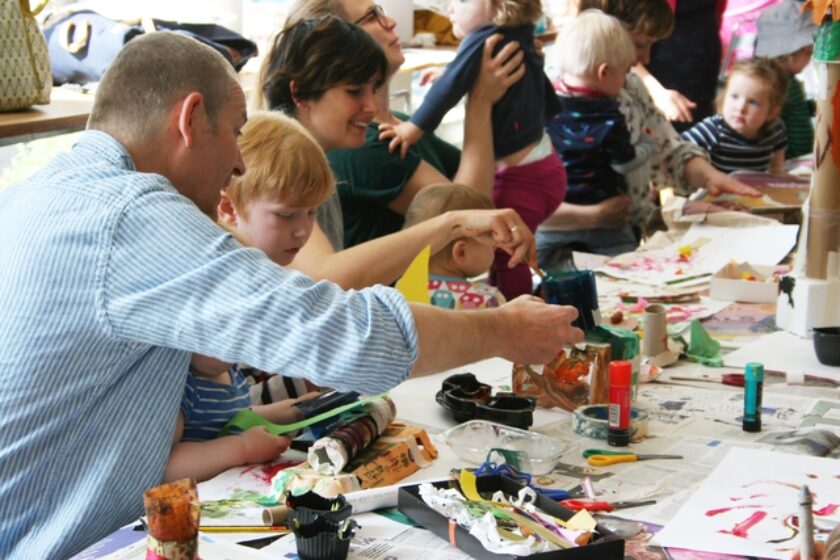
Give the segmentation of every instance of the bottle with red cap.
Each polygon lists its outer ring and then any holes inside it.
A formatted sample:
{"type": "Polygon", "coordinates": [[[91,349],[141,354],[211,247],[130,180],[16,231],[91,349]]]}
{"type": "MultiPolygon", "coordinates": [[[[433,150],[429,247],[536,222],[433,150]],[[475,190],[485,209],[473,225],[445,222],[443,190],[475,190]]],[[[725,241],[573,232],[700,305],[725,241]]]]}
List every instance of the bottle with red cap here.
{"type": "Polygon", "coordinates": [[[608,416],[608,437],[607,442],[609,446],[623,447],[629,445],[631,432],[630,428],[631,398],[632,366],[629,361],[617,360],[609,363],[609,393],[608,416]]]}

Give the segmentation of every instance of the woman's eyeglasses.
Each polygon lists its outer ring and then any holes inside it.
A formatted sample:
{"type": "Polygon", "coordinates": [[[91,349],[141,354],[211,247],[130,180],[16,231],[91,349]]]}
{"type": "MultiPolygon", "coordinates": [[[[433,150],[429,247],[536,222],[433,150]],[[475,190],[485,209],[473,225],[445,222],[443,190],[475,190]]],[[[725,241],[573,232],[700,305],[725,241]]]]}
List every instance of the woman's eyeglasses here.
{"type": "Polygon", "coordinates": [[[356,25],[362,25],[375,20],[381,27],[386,28],[388,24],[385,11],[383,7],[377,4],[375,4],[359,18],[352,22],[356,25]]]}

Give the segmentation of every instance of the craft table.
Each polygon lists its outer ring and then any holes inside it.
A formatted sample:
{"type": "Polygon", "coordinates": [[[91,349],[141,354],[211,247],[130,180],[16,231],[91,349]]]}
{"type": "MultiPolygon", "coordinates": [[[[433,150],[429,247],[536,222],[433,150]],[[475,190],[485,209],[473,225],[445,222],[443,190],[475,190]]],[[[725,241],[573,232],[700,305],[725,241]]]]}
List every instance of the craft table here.
{"type": "MultiPolygon", "coordinates": [[[[648,537],[672,519],[733,448],[741,447],[815,455],[813,446],[822,442],[810,439],[811,428],[824,428],[832,450],[840,448],[840,425],[840,368],[827,368],[816,363],[811,342],[782,331],[753,333],[748,327],[749,336],[722,338],[728,343],[740,343],[740,348],[724,355],[725,368],[711,368],[683,360],[665,369],[655,381],[640,385],[634,406],[649,413],[648,438],[630,446],[634,452],[677,454],[685,458],[613,465],[605,468],[589,467],[580,452],[587,448],[604,448],[607,442],[583,437],[572,432],[572,413],[557,409],[536,409],[531,430],[560,440],[566,448],[552,471],[534,478],[538,486],[569,489],[579,484],[583,476],[591,476],[600,498],[609,501],[656,500],[653,505],[619,511],[620,517],[642,523],[648,537]],[[743,409],[743,389],[708,381],[720,378],[721,373],[738,372],[747,361],[762,361],[766,368],[797,374],[820,375],[834,379],[834,384],[789,385],[779,379],[765,382],[761,433],[742,432],[740,419],[743,409]],[[694,381],[675,380],[671,377],[694,377],[694,381]]],[[[438,374],[408,380],[389,393],[396,406],[398,420],[426,428],[439,451],[438,459],[401,482],[407,483],[446,478],[452,468],[477,466],[464,460],[437,435],[457,424],[434,398],[445,378],[455,373],[472,372],[481,381],[498,390],[511,383],[512,363],[496,357],[438,374]]],[[[269,481],[277,466],[268,465],[235,468],[199,486],[199,494],[210,509],[229,501],[230,495],[269,494],[269,481]]],[[[706,322],[730,327],[745,320],[753,326],[772,313],[773,304],[737,304],[729,314],[706,322]],[[759,306],[750,312],[749,305],[759,306]]],[[[235,547],[241,540],[256,539],[256,535],[207,533],[202,556],[213,550],[213,542],[235,547]]],[[[627,558],[668,558],[660,547],[653,555],[636,556],[634,552],[649,550],[648,543],[628,542],[627,558]]],[[[247,557],[278,557],[277,550],[249,551],[247,557]]],[[[606,279],[598,277],[599,292],[614,293],[606,279]]],[[[301,456],[288,454],[278,461],[301,460],[301,456]]],[[[443,540],[438,552],[454,553],[443,540]]],[[[728,332],[744,332],[743,326],[728,332]]],[[[222,525],[242,525],[227,521],[222,525]]]]}
{"type": "Polygon", "coordinates": [[[93,96],[63,88],[53,88],[51,95],[51,102],[46,105],[36,105],[26,110],[14,112],[0,113],[0,146],[8,145],[66,133],[84,130],[93,102],[93,96]]]}

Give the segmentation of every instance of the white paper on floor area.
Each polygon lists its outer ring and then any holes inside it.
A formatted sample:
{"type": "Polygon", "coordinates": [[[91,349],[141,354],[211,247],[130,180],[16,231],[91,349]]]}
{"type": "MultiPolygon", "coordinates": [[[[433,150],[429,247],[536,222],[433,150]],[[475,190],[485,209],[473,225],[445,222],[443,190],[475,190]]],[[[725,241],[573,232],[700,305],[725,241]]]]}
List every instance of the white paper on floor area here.
{"type": "Polygon", "coordinates": [[[807,484],[814,496],[815,525],[836,525],[840,518],[837,508],[828,515],[817,515],[820,510],[830,511],[839,499],[837,489],[840,464],[837,460],[737,447],[732,449],[687,501],[675,517],[654,538],[657,544],[723,554],[731,554],[788,560],[799,545],[798,532],[789,527],[791,515],[798,515],[798,498],[800,485],[807,484]]]}
{"type": "Polygon", "coordinates": [[[761,362],[766,369],[779,370],[788,373],[801,373],[829,379],[840,382],[840,367],[823,365],[817,359],[811,339],[804,339],[786,331],[779,331],[761,337],[754,342],[745,345],[737,350],[725,355],[724,360],[727,366],[742,366],[749,362],[761,362]]]}
{"type": "Polygon", "coordinates": [[[774,265],[780,262],[794,246],[798,230],[796,225],[774,225],[743,228],[731,228],[694,224],[679,241],[668,247],[650,251],[638,251],[614,257],[598,270],[611,276],[628,279],[645,284],[660,285],[670,281],[682,280],[669,286],[681,288],[710,281],[706,276],[693,280],[685,280],[693,276],[714,274],[730,261],[743,262],[759,265],[774,265]],[[679,260],[679,248],[693,243],[698,242],[696,249],[688,261],[679,260]]]}

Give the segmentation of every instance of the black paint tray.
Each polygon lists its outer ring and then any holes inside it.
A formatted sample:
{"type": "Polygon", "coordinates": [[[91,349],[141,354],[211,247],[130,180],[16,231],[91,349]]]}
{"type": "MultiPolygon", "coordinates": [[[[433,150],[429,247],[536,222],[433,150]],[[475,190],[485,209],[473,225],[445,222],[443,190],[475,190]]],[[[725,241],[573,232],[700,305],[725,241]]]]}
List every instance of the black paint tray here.
{"type": "MultiPolygon", "coordinates": [[[[461,526],[456,526],[454,533],[457,548],[475,558],[490,558],[500,560],[624,560],[624,540],[615,535],[600,524],[596,528],[598,535],[589,545],[523,556],[496,554],[487,551],[480,542],[461,526]]],[[[398,510],[413,520],[445,540],[450,541],[449,520],[445,517],[427,506],[420,496],[418,485],[400,487],[398,494],[398,510]]],[[[486,476],[476,478],[477,488],[480,493],[492,493],[501,489],[506,495],[516,496],[522,485],[509,478],[501,476],[486,476]]],[[[564,520],[570,519],[576,512],[564,507],[543,495],[538,494],[536,500],[537,507],[550,514],[564,520]]],[[[434,487],[448,488],[449,482],[434,483],[434,487]]]]}

